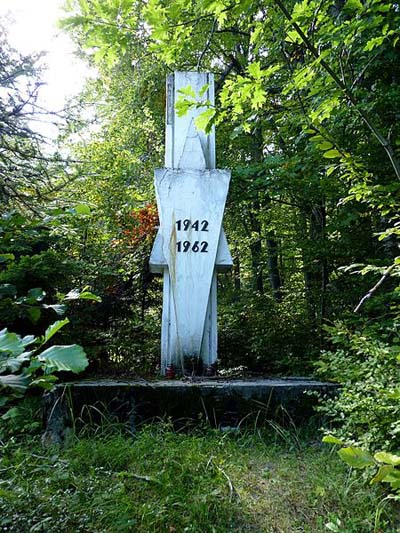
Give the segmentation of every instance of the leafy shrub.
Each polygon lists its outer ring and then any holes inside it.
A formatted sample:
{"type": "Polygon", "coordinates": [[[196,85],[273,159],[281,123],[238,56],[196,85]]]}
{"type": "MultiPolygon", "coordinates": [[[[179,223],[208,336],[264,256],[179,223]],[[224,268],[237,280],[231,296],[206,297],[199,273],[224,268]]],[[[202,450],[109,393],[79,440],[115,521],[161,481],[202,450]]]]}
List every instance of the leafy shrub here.
{"type": "Polygon", "coordinates": [[[44,345],[63,327],[70,322],[67,318],[56,322],[47,328],[44,335],[40,337],[30,335],[23,337],[15,333],[9,332],[5,328],[0,333],[0,405],[4,405],[10,400],[23,396],[28,387],[40,387],[46,390],[51,389],[58,378],[53,373],[57,371],[70,371],[78,373],[84,370],[88,364],[88,360],[81,346],[77,345],[53,345],[43,350],[44,345]]]}
{"type": "Polygon", "coordinates": [[[383,503],[389,500],[400,501],[400,456],[386,451],[378,451],[372,455],[369,451],[359,447],[351,446],[347,446],[342,440],[327,434],[323,439],[324,442],[341,446],[337,453],[341,460],[354,469],[366,470],[370,477],[370,486],[378,483],[385,484],[390,493],[377,505],[375,516],[375,526],[374,531],[382,531],[378,528],[380,516],[383,510],[383,503]]]}
{"type": "Polygon", "coordinates": [[[337,398],[325,399],[319,407],[320,411],[330,416],[334,424],[340,425],[337,434],[345,440],[363,444],[373,449],[382,448],[392,450],[400,445],[400,351],[398,325],[394,322],[384,328],[377,329],[372,326],[365,326],[354,330],[342,323],[327,328],[336,349],[323,352],[317,364],[317,372],[321,377],[339,382],[342,386],[341,393],[337,398]]]}
{"type": "Polygon", "coordinates": [[[310,355],[313,349],[312,343],[316,339],[309,339],[310,324],[304,307],[294,301],[289,295],[285,295],[281,303],[277,303],[271,295],[245,294],[239,300],[219,303],[219,355],[223,368],[236,367],[245,364],[249,371],[276,374],[292,374],[300,373],[304,375],[310,367],[310,355]]]}

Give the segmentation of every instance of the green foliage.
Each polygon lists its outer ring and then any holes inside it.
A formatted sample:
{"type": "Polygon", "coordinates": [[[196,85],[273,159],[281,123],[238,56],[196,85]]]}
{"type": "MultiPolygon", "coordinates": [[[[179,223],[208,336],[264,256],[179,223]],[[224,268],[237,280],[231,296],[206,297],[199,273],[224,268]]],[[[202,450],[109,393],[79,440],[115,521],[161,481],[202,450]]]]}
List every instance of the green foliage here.
{"type": "MultiPolygon", "coordinates": [[[[372,456],[370,453],[359,447],[350,446],[348,447],[341,447],[337,452],[340,458],[348,465],[352,468],[361,469],[366,469],[370,479],[370,485],[374,485],[380,483],[385,484],[389,489],[390,494],[382,500],[384,502],[388,500],[400,500],[400,465],[400,456],[395,454],[384,451],[378,451],[372,456]]],[[[343,442],[330,436],[325,436],[322,441],[342,446],[343,442]]],[[[379,515],[382,511],[382,501],[377,507],[375,526],[374,531],[377,531],[379,515]]]]}
{"type": "Polygon", "coordinates": [[[399,387],[400,351],[398,333],[398,323],[389,321],[385,327],[364,326],[363,328],[351,329],[343,323],[328,329],[335,346],[335,350],[323,352],[317,364],[317,372],[321,377],[337,381],[341,384],[341,391],[337,399],[325,399],[319,409],[331,417],[334,424],[339,425],[337,433],[340,437],[375,449],[380,447],[392,450],[399,447],[400,420],[399,387]]]}
{"type": "MultiPolygon", "coordinates": [[[[166,425],[145,427],[133,439],[116,431],[106,434],[85,436],[63,450],[43,450],[37,438],[22,439],[17,436],[1,443],[0,467],[3,474],[0,498],[0,525],[12,531],[44,527],[49,531],[136,531],[140,532],[179,531],[205,532],[298,530],[324,533],[328,521],[342,523],[342,531],[360,533],[373,531],[376,506],[381,496],[379,490],[365,491],[362,480],[348,477],[345,467],[328,451],[304,441],[301,448],[292,449],[271,432],[228,434],[204,429],[195,433],[175,433],[166,425]]],[[[378,524],[385,532],[395,532],[396,520],[390,519],[390,506],[378,524]]]]}
{"type": "Polygon", "coordinates": [[[219,355],[221,368],[242,367],[252,372],[258,372],[267,375],[304,375],[311,370],[312,353],[315,348],[314,340],[310,340],[307,333],[310,327],[306,309],[289,294],[284,294],[282,302],[278,304],[272,297],[251,293],[245,295],[243,290],[240,296],[234,293],[229,300],[225,299],[220,303],[219,312],[219,355]]]}
{"type": "Polygon", "coordinates": [[[88,366],[88,361],[82,347],[75,345],[65,346],[55,345],[43,350],[44,345],[63,327],[70,322],[66,319],[55,323],[48,327],[43,337],[35,337],[31,335],[23,337],[14,333],[8,332],[6,328],[0,331],[0,379],[1,405],[14,398],[23,395],[28,387],[40,387],[46,390],[51,389],[57,379],[53,372],[58,371],[70,371],[76,373],[83,371],[88,366]]]}

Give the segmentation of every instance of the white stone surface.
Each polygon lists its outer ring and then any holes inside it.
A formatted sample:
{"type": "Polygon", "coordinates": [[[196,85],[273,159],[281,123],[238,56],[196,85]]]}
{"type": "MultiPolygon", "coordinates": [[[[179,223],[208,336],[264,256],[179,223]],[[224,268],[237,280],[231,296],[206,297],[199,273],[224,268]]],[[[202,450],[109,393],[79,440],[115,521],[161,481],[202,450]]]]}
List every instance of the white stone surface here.
{"type": "MultiPolygon", "coordinates": [[[[187,133],[193,119],[203,112],[205,108],[199,108],[190,110],[184,116],[180,117],[176,111],[175,105],[181,95],[179,91],[190,85],[198,97],[198,102],[208,100],[213,104],[214,102],[214,76],[210,73],[186,72],[176,72],[167,78],[166,132],[165,168],[180,168],[179,164],[183,153],[187,133]],[[202,96],[199,95],[200,90],[208,84],[208,88],[202,96]]],[[[206,168],[211,169],[215,169],[215,131],[213,127],[209,135],[200,130],[198,133],[206,162],[206,168]]]]}
{"type": "Polygon", "coordinates": [[[179,371],[185,356],[201,358],[205,367],[215,362],[217,355],[217,271],[225,271],[233,265],[222,223],[223,213],[230,180],[230,172],[225,170],[215,170],[215,132],[213,127],[209,135],[195,128],[195,118],[205,110],[201,107],[189,111],[186,115],[179,117],[174,106],[180,96],[180,90],[190,86],[199,99],[214,103],[214,82],[212,74],[192,72],[177,72],[167,78],[167,99],[165,168],[154,171],[160,224],[150,259],[151,271],[164,274],[161,352],[161,371],[164,375],[167,366],[174,365],[179,371]]]}
{"type": "MultiPolygon", "coordinates": [[[[222,228],[219,239],[217,251],[217,255],[215,264],[217,272],[227,272],[233,265],[233,261],[230,252],[226,236],[223,228],[222,228]]],[[[166,266],[167,268],[167,263],[162,250],[162,236],[159,230],[158,231],[153,246],[149,262],[150,266],[150,272],[155,273],[162,274],[166,266]]]]}
{"type": "Polygon", "coordinates": [[[223,213],[230,180],[230,172],[225,170],[200,170],[158,169],[155,173],[155,180],[162,238],[162,250],[168,266],[177,331],[177,350],[179,358],[196,356],[200,355],[209,298],[220,236],[223,213]]]}

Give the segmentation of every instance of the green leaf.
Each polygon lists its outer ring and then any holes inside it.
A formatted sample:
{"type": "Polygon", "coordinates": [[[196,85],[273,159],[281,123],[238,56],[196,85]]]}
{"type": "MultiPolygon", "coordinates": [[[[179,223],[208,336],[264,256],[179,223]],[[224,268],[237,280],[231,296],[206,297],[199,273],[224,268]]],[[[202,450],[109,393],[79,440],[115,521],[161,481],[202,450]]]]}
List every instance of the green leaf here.
{"type": "Polygon", "coordinates": [[[335,444],[343,446],[344,442],[341,440],[337,438],[332,435],[325,435],[322,440],[322,442],[331,444],[335,444]]]}
{"type": "Polygon", "coordinates": [[[91,301],[101,302],[102,300],[102,298],[101,297],[96,295],[89,291],[84,291],[80,293],[79,298],[80,299],[93,300],[91,301]]]}
{"type": "Polygon", "coordinates": [[[11,375],[0,376],[0,386],[9,387],[19,392],[24,392],[27,388],[30,382],[29,378],[25,376],[19,375],[9,374],[11,375]]]}
{"type": "Polygon", "coordinates": [[[334,165],[328,167],[326,173],[327,177],[328,177],[335,171],[337,167],[334,165]]]}
{"type": "Polygon", "coordinates": [[[35,342],[36,341],[36,337],[33,335],[27,335],[21,339],[21,341],[24,347],[25,347],[35,342]]]}
{"type": "Polygon", "coordinates": [[[215,110],[211,108],[208,108],[202,113],[197,117],[196,117],[194,121],[197,128],[197,129],[207,132],[205,133],[209,133],[211,129],[212,121],[215,115],[215,110]]]}
{"type": "Polygon", "coordinates": [[[87,290],[87,287],[84,287],[82,291],[79,291],[79,289],[74,289],[70,291],[69,292],[64,298],[64,300],[70,301],[71,300],[75,300],[84,299],[93,300],[98,302],[102,301],[101,297],[98,296],[87,290]]]}
{"type": "Polygon", "coordinates": [[[40,318],[41,314],[41,310],[37,307],[30,307],[26,309],[26,312],[29,318],[33,324],[36,324],[40,318]]]}
{"type": "Polygon", "coordinates": [[[333,146],[334,145],[330,142],[328,141],[324,141],[316,146],[318,147],[318,148],[325,151],[326,150],[330,150],[333,146]]]}
{"type": "Polygon", "coordinates": [[[330,522],[326,523],[325,526],[327,530],[332,532],[335,533],[339,533],[341,530],[341,525],[339,520],[338,519],[338,523],[330,522]]]}
{"type": "Polygon", "coordinates": [[[13,296],[17,294],[17,290],[15,286],[7,283],[8,284],[0,284],[0,297],[5,296],[13,296]]]}
{"type": "Polygon", "coordinates": [[[32,351],[30,352],[25,352],[21,354],[16,357],[10,357],[3,361],[0,361],[0,372],[3,372],[7,370],[13,372],[17,372],[24,363],[30,360],[30,358],[32,351]]]}
{"type": "Polygon", "coordinates": [[[326,158],[334,158],[341,157],[341,153],[337,150],[335,149],[331,149],[333,150],[329,150],[323,154],[323,157],[326,158]]]}
{"type": "Polygon", "coordinates": [[[66,319],[58,321],[55,322],[46,329],[44,338],[43,343],[43,344],[47,342],[63,327],[70,322],[68,318],[64,318],[66,319]]]}
{"type": "Polygon", "coordinates": [[[38,356],[39,361],[43,362],[47,365],[61,371],[71,371],[75,373],[78,373],[84,370],[88,365],[88,360],[82,347],[78,345],[59,346],[55,345],[47,349],[38,356]]]}
{"type": "Polygon", "coordinates": [[[79,299],[80,293],[79,289],[73,289],[67,293],[64,298],[64,300],[75,300],[79,299]]]}
{"type": "Polygon", "coordinates": [[[90,207],[86,204],[81,203],[74,206],[73,211],[78,215],[90,215],[91,213],[90,207]]]}
{"type": "Polygon", "coordinates": [[[376,461],[384,463],[388,465],[391,465],[396,466],[400,465],[400,456],[387,452],[381,451],[383,452],[379,452],[375,453],[374,457],[376,461]]]}
{"type": "Polygon", "coordinates": [[[378,471],[372,479],[371,478],[370,484],[374,484],[380,482],[382,482],[387,476],[393,472],[394,468],[394,466],[390,465],[384,465],[380,467],[378,471]]]}
{"type": "Polygon", "coordinates": [[[15,258],[14,254],[10,253],[2,253],[4,254],[0,254],[0,264],[3,263],[5,263],[9,261],[13,261],[15,258]]]}
{"type": "Polygon", "coordinates": [[[337,452],[341,459],[345,462],[350,466],[354,468],[364,468],[374,464],[373,458],[369,453],[365,451],[360,448],[352,447],[345,447],[337,452]]]}
{"type": "Polygon", "coordinates": [[[65,312],[67,308],[67,306],[63,304],[57,304],[51,305],[43,304],[43,308],[47,309],[51,309],[54,310],[57,315],[63,315],[65,312]]]}
{"type": "Polygon", "coordinates": [[[360,12],[363,10],[363,6],[360,0],[347,0],[344,6],[344,12],[351,12],[355,11],[360,12]]]}
{"type": "Polygon", "coordinates": [[[209,87],[209,84],[204,84],[206,85],[203,85],[199,91],[199,96],[202,97],[207,91],[209,87]]]}
{"type": "Polygon", "coordinates": [[[34,288],[29,290],[28,293],[28,297],[34,299],[35,301],[39,301],[43,300],[46,294],[46,293],[42,288],[38,287],[39,288],[34,288]]]}
{"type": "Polygon", "coordinates": [[[20,409],[17,407],[13,407],[9,409],[8,410],[8,411],[1,416],[1,419],[6,420],[13,419],[11,418],[16,418],[20,413],[20,409]]]}
{"type": "Polygon", "coordinates": [[[4,329],[0,331],[0,352],[7,353],[17,356],[23,353],[25,349],[25,346],[20,336],[14,333],[6,331],[8,329],[4,329]]]}
{"type": "Polygon", "coordinates": [[[187,86],[182,88],[178,90],[178,93],[184,96],[186,96],[196,99],[196,94],[191,85],[187,85],[187,86]]]}
{"type": "Polygon", "coordinates": [[[261,79],[263,75],[261,67],[259,62],[256,61],[248,65],[247,69],[251,77],[252,77],[257,80],[261,79]]]}
{"type": "Polygon", "coordinates": [[[32,381],[31,383],[31,387],[36,386],[37,386],[46,390],[51,390],[58,379],[58,377],[52,374],[48,375],[46,375],[40,376],[32,381]]]}
{"type": "Polygon", "coordinates": [[[175,104],[175,108],[178,116],[182,117],[191,109],[196,106],[196,103],[192,100],[188,100],[181,96],[180,96],[176,102],[175,104]]]}

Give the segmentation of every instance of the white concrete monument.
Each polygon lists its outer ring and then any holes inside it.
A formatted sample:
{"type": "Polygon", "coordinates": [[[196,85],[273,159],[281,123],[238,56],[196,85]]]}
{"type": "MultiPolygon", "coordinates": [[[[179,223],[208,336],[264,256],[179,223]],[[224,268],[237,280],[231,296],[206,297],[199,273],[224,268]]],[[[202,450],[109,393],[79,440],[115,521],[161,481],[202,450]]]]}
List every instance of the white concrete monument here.
{"type": "Polygon", "coordinates": [[[233,264],[222,225],[222,220],[230,179],[230,170],[215,170],[215,129],[208,135],[196,129],[194,120],[205,108],[194,108],[180,118],[174,107],[180,95],[179,90],[191,86],[197,96],[204,86],[208,87],[199,100],[205,99],[214,104],[214,80],[212,74],[192,72],[176,72],[167,78],[166,138],[165,168],[155,170],[155,184],[160,227],[154,243],[150,259],[150,267],[153,272],[164,274],[161,352],[161,372],[170,376],[190,372],[211,375],[215,374],[217,354],[217,300],[216,271],[229,269],[233,264]]]}

